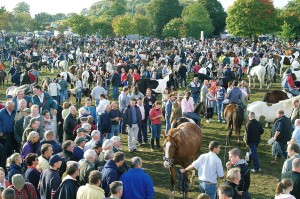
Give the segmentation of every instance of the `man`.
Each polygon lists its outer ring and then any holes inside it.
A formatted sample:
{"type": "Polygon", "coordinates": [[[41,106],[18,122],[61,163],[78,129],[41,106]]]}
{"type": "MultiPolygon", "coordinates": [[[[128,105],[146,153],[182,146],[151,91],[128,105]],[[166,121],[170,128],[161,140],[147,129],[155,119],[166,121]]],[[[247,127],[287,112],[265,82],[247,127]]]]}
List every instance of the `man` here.
{"type": "Polygon", "coordinates": [[[236,167],[240,169],[241,177],[239,184],[237,188],[238,191],[241,198],[246,199],[250,199],[250,195],[248,191],[248,190],[250,186],[250,170],[245,160],[240,157],[242,157],[242,153],[240,149],[236,148],[235,148],[233,149],[232,149],[228,152],[229,156],[229,160],[226,164],[227,169],[233,168],[237,168],[236,167]]]}
{"type": "Polygon", "coordinates": [[[91,115],[94,119],[94,120],[93,124],[97,124],[97,116],[95,108],[93,107],[91,103],[91,99],[90,98],[86,98],[85,100],[85,104],[83,108],[87,111],[87,115],[85,116],[91,115]]]}
{"type": "Polygon", "coordinates": [[[33,91],[34,95],[33,95],[31,100],[32,104],[37,104],[39,106],[40,110],[40,112],[43,112],[45,110],[51,111],[52,108],[53,110],[53,114],[56,115],[57,113],[57,108],[58,108],[56,103],[54,102],[52,97],[47,93],[42,91],[40,86],[39,85],[35,85],[37,86],[34,86],[33,91]]]}
{"type": "Polygon", "coordinates": [[[191,94],[192,92],[192,97],[195,103],[197,104],[199,101],[199,97],[201,86],[201,81],[200,83],[198,77],[194,77],[193,81],[186,87],[190,88],[191,94]]]}
{"type": "Polygon", "coordinates": [[[110,101],[106,99],[105,95],[104,94],[100,94],[100,100],[98,104],[99,104],[96,109],[97,115],[100,116],[103,112],[104,114],[105,108],[105,106],[108,104],[110,104],[110,101]]]}
{"type": "Polygon", "coordinates": [[[49,162],[49,160],[53,153],[53,149],[51,145],[49,144],[43,144],[41,147],[41,155],[38,157],[39,161],[37,166],[37,170],[38,169],[42,172],[50,167],[49,162]]]}
{"type": "Polygon", "coordinates": [[[232,187],[225,183],[222,183],[218,188],[218,193],[219,199],[233,199],[234,192],[233,191],[232,187]]]}
{"type": "Polygon", "coordinates": [[[91,134],[91,137],[92,139],[86,143],[84,147],[84,151],[87,151],[88,149],[92,149],[95,144],[100,140],[100,131],[96,130],[93,130],[91,134]]]}
{"type": "Polygon", "coordinates": [[[14,119],[16,114],[14,102],[10,101],[9,100],[6,104],[5,108],[1,109],[0,112],[0,143],[3,144],[4,148],[3,154],[4,153],[8,158],[13,152],[13,148],[12,143],[16,144],[14,138],[14,119]]]}
{"type": "Polygon", "coordinates": [[[100,186],[101,186],[101,183],[102,175],[100,171],[92,171],[89,176],[89,183],[83,186],[81,186],[78,190],[76,199],[103,199],[105,198],[104,191],[100,186]]]}
{"type": "Polygon", "coordinates": [[[79,171],[79,181],[80,185],[86,185],[84,184],[88,183],[88,178],[90,174],[94,169],[95,171],[95,167],[94,165],[97,158],[97,155],[95,151],[91,149],[88,149],[84,154],[84,159],[81,163],[79,171]]]}
{"type": "Polygon", "coordinates": [[[216,88],[216,96],[215,94],[217,108],[218,120],[218,122],[222,122],[224,123],[226,122],[223,115],[224,109],[224,105],[223,103],[224,101],[227,97],[226,91],[224,87],[220,85],[220,84],[218,81],[216,88]]]}
{"type": "Polygon", "coordinates": [[[101,138],[99,139],[103,140],[105,138],[109,139],[113,136],[111,132],[111,119],[109,113],[111,109],[110,103],[105,106],[105,111],[100,115],[98,123],[98,130],[99,130],[101,134],[101,138]]]}
{"type": "Polygon", "coordinates": [[[121,139],[119,136],[114,136],[110,139],[113,141],[113,149],[114,153],[118,152],[121,145],[122,144],[121,139]]]}
{"type": "Polygon", "coordinates": [[[300,153],[299,145],[295,143],[289,143],[288,148],[287,146],[287,151],[289,159],[285,160],[285,161],[282,168],[282,173],[284,173],[292,170],[292,161],[297,158],[300,158],[299,151],[300,153]]]}
{"type": "Polygon", "coordinates": [[[38,198],[36,191],[34,187],[31,183],[25,181],[24,177],[20,174],[15,174],[12,178],[12,185],[7,188],[13,188],[15,191],[15,198],[30,199],[38,198]]]}
{"type": "Polygon", "coordinates": [[[123,194],[123,183],[120,181],[115,181],[111,183],[110,186],[110,190],[111,194],[110,198],[115,199],[121,199],[121,198],[123,194]]]}
{"type": "Polygon", "coordinates": [[[283,88],[284,89],[291,93],[294,96],[298,96],[299,94],[299,90],[297,89],[299,89],[295,84],[291,73],[292,73],[291,69],[289,68],[288,68],[285,73],[285,75],[283,75],[281,83],[283,88]]]}
{"type": "Polygon", "coordinates": [[[167,104],[166,102],[165,109],[165,115],[166,127],[165,134],[167,135],[169,130],[171,129],[171,124],[170,119],[172,111],[172,105],[174,101],[175,97],[174,94],[169,94],[167,104]]]}
{"type": "Polygon", "coordinates": [[[115,100],[118,99],[119,94],[118,91],[119,87],[121,83],[121,80],[120,75],[119,75],[117,70],[114,70],[112,76],[111,85],[112,83],[113,91],[113,97],[115,100]]]}
{"type": "Polygon", "coordinates": [[[249,120],[247,124],[246,125],[246,131],[245,129],[246,134],[245,137],[245,141],[250,150],[251,156],[253,160],[254,169],[250,170],[255,173],[261,171],[258,157],[257,148],[261,140],[261,136],[264,132],[264,130],[262,126],[255,118],[255,114],[254,112],[250,112],[248,116],[249,120]]]}
{"type": "Polygon", "coordinates": [[[291,118],[291,123],[294,124],[296,119],[300,119],[300,106],[299,106],[300,104],[298,99],[296,99],[292,101],[293,106],[294,108],[291,115],[290,120],[291,118]]]}
{"type": "Polygon", "coordinates": [[[97,84],[97,86],[93,88],[92,93],[91,91],[92,100],[95,100],[95,106],[98,107],[100,99],[100,94],[102,94],[106,95],[107,93],[107,92],[102,86],[102,82],[98,81],[97,84]]]}
{"type": "Polygon", "coordinates": [[[58,170],[60,167],[63,161],[59,155],[52,155],[49,160],[50,168],[45,170],[41,175],[39,183],[39,190],[41,198],[51,198],[53,197],[61,182],[61,179],[59,175],[58,170]]]}
{"type": "Polygon", "coordinates": [[[292,142],[298,144],[299,147],[300,145],[300,119],[296,119],[294,125],[295,123],[295,128],[293,132],[292,133],[292,137],[290,142],[292,142]]]}
{"type": "Polygon", "coordinates": [[[17,96],[13,98],[13,102],[15,103],[15,109],[16,111],[20,111],[21,109],[21,104],[19,103],[21,99],[25,99],[26,101],[26,107],[24,107],[24,108],[28,107],[27,108],[31,106],[31,97],[24,94],[24,90],[18,90],[16,94],[17,94],[17,96]]]}
{"type": "Polygon", "coordinates": [[[133,157],[131,161],[131,169],[130,169],[125,173],[121,176],[120,180],[123,182],[123,186],[124,190],[122,198],[124,199],[139,198],[145,198],[150,199],[154,197],[154,192],[153,183],[151,177],[147,174],[146,174],[142,168],[142,159],[139,157],[133,157]]]}
{"type": "MultiPolygon", "coordinates": [[[[26,118],[29,114],[30,116],[31,110],[29,108],[25,108],[18,112],[16,113],[15,117],[14,134],[14,139],[16,140],[17,146],[16,151],[19,152],[22,146],[21,147],[22,138],[24,131],[24,127],[23,127],[25,116],[26,118]],[[19,117],[18,119],[16,118],[19,117]]],[[[22,99],[20,100],[21,104],[25,104],[26,102],[26,100],[24,99],[22,99]]],[[[23,106],[24,105],[20,106],[23,107],[23,106]]]]}
{"type": "Polygon", "coordinates": [[[271,136],[273,137],[274,141],[272,148],[272,155],[275,156],[275,160],[270,162],[273,164],[278,164],[280,163],[280,159],[282,156],[285,160],[287,158],[287,154],[286,151],[287,147],[287,143],[291,138],[292,129],[292,125],[290,119],[285,116],[283,110],[279,110],[275,113],[277,118],[274,123],[273,127],[271,131],[271,136]]]}
{"type": "Polygon", "coordinates": [[[300,198],[300,158],[295,158],[292,162],[292,171],[289,171],[282,174],[280,179],[287,178],[288,178],[292,179],[293,183],[293,190],[289,193],[294,196],[295,196],[296,199],[300,198]]]}
{"type": "Polygon", "coordinates": [[[62,143],[63,152],[62,150],[62,152],[58,154],[64,161],[63,160],[61,166],[59,170],[60,176],[64,175],[63,174],[66,170],[66,163],[69,161],[73,161],[75,160],[73,155],[74,147],[74,142],[72,140],[68,140],[62,143]]]}
{"type": "Polygon", "coordinates": [[[141,119],[141,125],[138,132],[138,141],[140,145],[143,144],[148,144],[147,131],[147,123],[149,116],[149,111],[148,106],[146,106],[143,102],[143,98],[139,97],[141,98],[138,98],[137,105],[140,110],[142,118],[141,119]]]}
{"type": "Polygon", "coordinates": [[[103,170],[102,171],[103,176],[102,177],[102,183],[101,187],[105,190],[105,196],[108,197],[109,193],[109,185],[114,181],[120,180],[119,179],[118,172],[118,168],[119,168],[123,165],[125,161],[125,157],[123,153],[122,152],[118,152],[114,154],[114,156],[113,160],[108,160],[104,166],[103,170]]]}
{"type": "Polygon", "coordinates": [[[73,152],[73,156],[74,160],[78,162],[79,161],[83,158],[85,145],[86,144],[86,140],[82,137],[79,137],[75,139],[75,142],[76,146],[74,148],[73,152]]]}
{"type": "Polygon", "coordinates": [[[61,89],[61,88],[60,84],[56,83],[57,79],[55,78],[54,78],[51,83],[50,83],[48,87],[48,91],[52,98],[56,100],[60,103],[60,97],[59,92],[61,89]]]}
{"type": "Polygon", "coordinates": [[[201,102],[203,103],[204,107],[205,111],[206,109],[206,101],[207,97],[206,97],[208,93],[208,90],[209,84],[208,80],[204,80],[203,84],[201,88],[200,101],[201,102]]]}
{"type": "Polygon", "coordinates": [[[60,86],[61,87],[60,92],[60,104],[64,102],[63,99],[64,98],[67,103],[68,101],[68,83],[64,78],[64,76],[61,76],[61,78],[58,83],[60,86]]]}
{"type": "Polygon", "coordinates": [[[18,105],[19,107],[17,111],[16,108],[17,105],[15,103],[15,107],[16,113],[14,120],[15,122],[22,117],[23,117],[24,113],[24,111],[27,107],[27,101],[25,99],[21,99],[18,101],[18,105]]]}
{"type": "Polygon", "coordinates": [[[219,154],[220,150],[220,143],[216,141],[211,141],[209,144],[209,148],[210,152],[200,155],[198,159],[194,161],[191,165],[184,169],[180,169],[180,172],[183,173],[187,172],[187,171],[195,169],[198,170],[198,175],[201,193],[206,193],[211,196],[210,197],[211,199],[215,199],[216,191],[217,176],[218,177],[222,178],[224,177],[224,173],[221,160],[218,158],[217,154],[219,154]],[[215,165],[212,169],[211,165],[215,165]]]}
{"type": "Polygon", "coordinates": [[[14,87],[15,86],[20,86],[21,82],[21,71],[20,70],[16,70],[15,75],[14,73],[11,77],[11,81],[14,87]]]}
{"type": "Polygon", "coordinates": [[[131,99],[130,101],[130,105],[124,110],[123,119],[125,124],[127,124],[129,128],[128,133],[128,148],[130,152],[132,152],[136,151],[137,146],[136,145],[137,138],[139,129],[141,125],[141,120],[142,118],[140,109],[136,106],[136,99],[131,99]]]}
{"type": "Polygon", "coordinates": [[[75,106],[71,106],[69,109],[69,113],[65,120],[64,121],[63,128],[64,132],[63,137],[63,141],[70,140],[74,140],[74,138],[73,131],[77,124],[76,113],[76,108],[75,106]]]}
{"type": "Polygon", "coordinates": [[[183,81],[184,83],[184,87],[188,86],[187,85],[186,81],[187,73],[187,69],[185,65],[184,64],[180,64],[178,71],[178,73],[180,77],[180,84],[183,89],[183,81]]]}
{"type": "Polygon", "coordinates": [[[26,157],[27,170],[26,171],[24,175],[25,180],[26,182],[30,182],[35,188],[37,193],[38,193],[38,189],[37,189],[41,173],[42,172],[38,171],[37,166],[39,162],[38,157],[38,155],[33,153],[29,153],[26,157]]]}
{"type": "Polygon", "coordinates": [[[2,197],[2,199],[15,199],[16,195],[15,197],[15,193],[14,189],[10,188],[5,188],[7,189],[4,189],[1,195],[2,197]]]}
{"type": "MultiPolygon", "coordinates": [[[[130,101],[128,96],[129,92],[129,88],[127,87],[123,87],[123,91],[122,92],[119,96],[118,99],[119,105],[119,109],[121,112],[123,114],[126,107],[129,105],[130,101]]],[[[121,132],[122,134],[126,134],[125,132],[126,128],[126,124],[122,119],[121,124],[121,132]]]]}
{"type": "Polygon", "coordinates": [[[40,146],[42,146],[44,144],[51,144],[52,148],[53,148],[53,152],[54,154],[58,154],[58,153],[62,152],[62,148],[60,143],[57,142],[59,141],[56,141],[54,132],[50,130],[48,131],[46,131],[44,135],[44,139],[42,141],[41,139],[40,146]]]}
{"type": "Polygon", "coordinates": [[[77,162],[73,161],[69,161],[67,164],[67,167],[66,172],[67,176],[65,177],[60,185],[57,190],[53,198],[56,199],[62,198],[67,199],[72,199],[76,198],[77,191],[80,185],[78,183],[76,179],[79,173],[79,165],[77,162]]]}

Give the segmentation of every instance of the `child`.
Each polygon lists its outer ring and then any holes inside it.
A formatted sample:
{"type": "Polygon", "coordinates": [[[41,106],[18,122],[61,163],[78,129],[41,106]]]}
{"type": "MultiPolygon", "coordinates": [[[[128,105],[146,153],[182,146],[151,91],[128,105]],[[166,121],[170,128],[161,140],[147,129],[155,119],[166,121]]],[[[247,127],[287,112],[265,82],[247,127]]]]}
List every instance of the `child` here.
{"type": "Polygon", "coordinates": [[[293,189],[293,181],[289,178],[285,178],[281,180],[277,185],[275,192],[275,199],[297,199],[292,195],[290,193],[293,189]]]}

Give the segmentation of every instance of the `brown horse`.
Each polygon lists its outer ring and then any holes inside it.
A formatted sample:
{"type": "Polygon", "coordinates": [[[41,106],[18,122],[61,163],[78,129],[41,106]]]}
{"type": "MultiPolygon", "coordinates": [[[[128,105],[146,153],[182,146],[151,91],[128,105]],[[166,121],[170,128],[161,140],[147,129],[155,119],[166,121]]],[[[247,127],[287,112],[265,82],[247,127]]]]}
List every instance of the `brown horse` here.
{"type": "Polygon", "coordinates": [[[244,117],[243,108],[237,104],[232,103],[227,105],[224,111],[224,116],[227,122],[227,126],[228,132],[226,141],[226,145],[229,144],[230,144],[232,132],[233,130],[235,134],[236,135],[238,136],[238,143],[240,143],[240,134],[241,128],[243,121],[244,117]]]}
{"type": "Polygon", "coordinates": [[[267,92],[263,98],[263,102],[272,103],[277,103],[282,100],[289,99],[289,98],[286,92],[285,92],[281,90],[274,90],[267,92]]]}
{"type": "MultiPolygon", "coordinates": [[[[198,125],[191,123],[186,122],[181,124],[176,128],[171,129],[166,136],[163,132],[165,140],[164,141],[164,167],[169,168],[171,180],[171,191],[175,191],[175,165],[178,164],[182,167],[185,168],[191,164],[195,160],[199,157],[202,140],[202,130],[198,125]]],[[[186,186],[186,190],[183,190],[185,197],[187,198],[188,191],[186,186]]],[[[187,175],[185,180],[187,181],[187,175]]]]}

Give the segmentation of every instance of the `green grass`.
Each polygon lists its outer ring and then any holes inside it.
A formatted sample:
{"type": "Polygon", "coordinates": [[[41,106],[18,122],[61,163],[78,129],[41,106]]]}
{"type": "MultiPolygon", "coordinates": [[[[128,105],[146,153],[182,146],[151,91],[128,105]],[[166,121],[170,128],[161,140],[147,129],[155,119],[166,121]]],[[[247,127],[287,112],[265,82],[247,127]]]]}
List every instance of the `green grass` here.
{"type": "MultiPolygon", "coordinates": [[[[259,199],[274,198],[274,191],[277,183],[277,179],[280,175],[282,165],[271,165],[270,162],[272,160],[271,153],[271,146],[266,143],[270,135],[270,129],[265,127],[265,132],[262,137],[262,141],[258,148],[259,158],[261,165],[262,173],[258,174],[251,174],[251,181],[250,192],[253,199],[259,199]]],[[[129,164],[130,159],[134,156],[140,156],[143,160],[143,166],[148,174],[149,173],[153,180],[155,188],[155,199],[165,199],[169,197],[170,189],[170,182],[169,171],[163,167],[162,152],[154,151],[156,152],[151,152],[149,146],[144,146],[138,147],[139,152],[133,153],[127,153],[127,136],[121,135],[123,144],[121,150],[125,152],[126,160],[129,164]]],[[[225,169],[225,164],[228,160],[228,156],[227,152],[232,148],[237,147],[241,148],[244,153],[247,151],[245,144],[243,143],[238,144],[236,141],[236,137],[233,136],[230,147],[225,147],[226,135],[227,131],[226,128],[226,124],[212,123],[207,124],[202,120],[203,137],[201,153],[206,153],[208,150],[208,143],[212,140],[216,140],[222,143],[221,151],[219,155],[223,163],[225,169]]],[[[250,102],[261,100],[265,92],[267,91],[266,86],[264,86],[262,92],[257,89],[251,89],[250,102]]],[[[189,198],[196,198],[200,193],[199,189],[196,185],[189,194],[189,198]]],[[[40,74],[40,83],[46,77],[54,77],[56,73],[52,74],[43,70],[40,74]]],[[[7,87],[12,85],[10,83],[3,88],[0,88],[0,99],[5,102],[5,92],[7,87]]],[[[273,84],[273,89],[280,89],[279,77],[277,77],[277,83],[273,84]]],[[[176,191],[175,198],[181,198],[180,194],[176,191]]],[[[244,135],[245,125],[243,125],[242,132],[242,136],[244,135]]],[[[74,102],[75,98],[71,96],[71,101],[74,102]]],[[[163,142],[163,138],[161,138],[161,142],[163,142]]],[[[220,179],[219,183],[223,181],[220,179]]]]}

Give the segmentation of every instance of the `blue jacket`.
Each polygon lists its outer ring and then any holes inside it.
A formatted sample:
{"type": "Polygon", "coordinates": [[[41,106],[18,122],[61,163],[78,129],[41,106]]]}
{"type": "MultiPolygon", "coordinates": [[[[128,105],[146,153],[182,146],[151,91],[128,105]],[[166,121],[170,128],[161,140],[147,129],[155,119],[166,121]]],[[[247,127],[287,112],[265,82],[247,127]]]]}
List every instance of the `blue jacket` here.
{"type": "Polygon", "coordinates": [[[119,179],[118,172],[118,168],[116,164],[113,160],[110,160],[106,162],[102,171],[102,181],[101,186],[105,192],[105,196],[108,197],[110,191],[109,186],[112,182],[120,180],[119,179]]]}
{"type": "Polygon", "coordinates": [[[18,72],[16,73],[13,75],[12,74],[11,81],[11,82],[17,86],[20,86],[21,82],[20,77],[21,79],[21,73],[18,72]]]}
{"type": "Polygon", "coordinates": [[[154,188],[152,180],[150,176],[144,172],[144,170],[140,168],[131,168],[133,169],[129,169],[129,171],[123,174],[120,179],[123,183],[123,194],[122,199],[152,199],[154,196],[154,188]]]}
{"type": "Polygon", "coordinates": [[[10,116],[6,108],[4,108],[0,110],[0,132],[3,132],[5,136],[8,133],[13,133],[14,131],[14,120],[16,113],[16,112],[17,111],[13,110],[11,115],[10,116]]]}
{"type": "MultiPolygon", "coordinates": [[[[31,97],[27,95],[25,95],[24,98],[27,102],[27,107],[29,107],[29,103],[31,102],[31,97]]],[[[14,98],[13,99],[14,104],[15,102],[15,110],[17,110],[17,97],[16,97],[14,98]]]]}
{"type": "Polygon", "coordinates": [[[165,118],[166,118],[170,119],[172,110],[172,102],[169,100],[168,100],[165,107],[165,118]]]}
{"type": "Polygon", "coordinates": [[[241,106],[243,106],[242,101],[242,94],[241,90],[237,87],[233,87],[233,89],[228,92],[228,97],[229,103],[235,103],[241,106]]]}
{"type": "Polygon", "coordinates": [[[83,159],[84,152],[83,149],[79,148],[81,147],[75,146],[73,152],[73,156],[74,160],[78,162],[79,161],[82,159],[83,159]]]}
{"type": "Polygon", "coordinates": [[[10,183],[11,185],[12,183],[12,177],[16,174],[22,174],[21,166],[19,166],[16,164],[12,164],[8,169],[8,180],[10,183]]]}
{"type": "Polygon", "coordinates": [[[44,107],[41,106],[44,104],[42,102],[41,104],[39,97],[36,95],[32,96],[32,100],[31,98],[32,104],[36,104],[40,107],[39,108],[43,107],[42,108],[42,111],[46,110],[50,111],[51,107],[52,108],[57,110],[58,109],[57,105],[53,100],[53,99],[48,93],[44,92],[43,91],[44,95],[44,100],[46,100],[44,107]]]}
{"type": "Polygon", "coordinates": [[[97,124],[97,116],[95,108],[93,106],[89,106],[89,107],[84,106],[85,110],[90,111],[90,115],[94,118],[94,120],[93,124],[97,124]]]}
{"type": "Polygon", "coordinates": [[[106,111],[100,115],[99,118],[98,125],[98,129],[101,133],[102,134],[106,133],[110,133],[111,129],[111,119],[109,113],[106,111]]]}
{"type": "Polygon", "coordinates": [[[47,141],[44,139],[40,142],[40,149],[42,145],[45,144],[51,144],[53,149],[53,154],[57,154],[61,152],[62,152],[62,148],[60,144],[56,141],[55,140],[47,141]]]}

